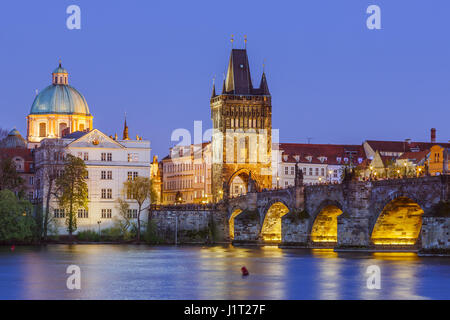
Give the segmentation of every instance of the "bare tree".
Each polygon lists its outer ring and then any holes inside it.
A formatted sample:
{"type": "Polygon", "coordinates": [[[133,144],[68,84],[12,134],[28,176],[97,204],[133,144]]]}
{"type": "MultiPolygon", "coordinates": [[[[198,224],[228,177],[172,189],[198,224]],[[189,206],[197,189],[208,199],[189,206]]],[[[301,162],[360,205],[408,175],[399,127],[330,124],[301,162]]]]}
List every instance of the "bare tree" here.
{"type": "Polygon", "coordinates": [[[44,208],[44,212],[42,226],[43,229],[42,234],[44,240],[47,239],[48,228],[51,221],[50,214],[50,204],[51,198],[55,196],[56,180],[64,167],[64,154],[65,150],[63,142],[58,139],[45,139],[37,150],[35,154],[36,170],[38,178],[43,186],[39,188],[43,191],[42,199],[42,203],[45,203],[44,208]]]}
{"type": "Polygon", "coordinates": [[[140,220],[141,216],[141,212],[149,209],[152,195],[152,183],[150,179],[146,177],[139,177],[139,176],[124,182],[123,192],[127,195],[126,197],[132,201],[137,203],[138,207],[137,212],[137,242],[140,242],[140,234],[141,222],[140,220]]]}
{"type": "Polygon", "coordinates": [[[0,128],[0,140],[1,140],[7,137],[8,133],[8,130],[3,128],[0,128]]]}

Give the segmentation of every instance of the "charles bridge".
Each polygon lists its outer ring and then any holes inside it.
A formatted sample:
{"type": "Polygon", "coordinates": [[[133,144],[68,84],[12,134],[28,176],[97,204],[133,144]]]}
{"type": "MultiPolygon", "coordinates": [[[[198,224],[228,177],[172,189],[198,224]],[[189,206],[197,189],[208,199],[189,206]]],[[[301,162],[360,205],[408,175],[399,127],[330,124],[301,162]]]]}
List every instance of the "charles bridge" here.
{"type": "Polygon", "coordinates": [[[152,216],[159,230],[163,230],[164,236],[171,238],[175,232],[179,241],[191,242],[189,237],[199,232],[198,240],[204,236],[211,241],[212,233],[206,231],[214,226],[216,237],[222,241],[231,241],[235,244],[277,244],[281,246],[372,249],[393,247],[427,251],[448,251],[450,247],[450,217],[447,206],[450,199],[450,180],[448,175],[387,180],[365,181],[347,180],[340,184],[304,185],[301,174],[297,174],[294,187],[257,192],[249,179],[248,193],[236,198],[229,198],[226,194],[221,202],[208,206],[190,206],[186,205],[154,208],[152,216]],[[445,210],[439,210],[443,205],[445,210]]]}

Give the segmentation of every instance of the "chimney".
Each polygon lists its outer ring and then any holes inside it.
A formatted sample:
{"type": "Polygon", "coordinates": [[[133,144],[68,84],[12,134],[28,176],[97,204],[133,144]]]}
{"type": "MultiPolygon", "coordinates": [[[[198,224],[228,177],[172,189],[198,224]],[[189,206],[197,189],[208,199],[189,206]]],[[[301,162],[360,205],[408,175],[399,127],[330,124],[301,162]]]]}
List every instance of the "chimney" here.
{"type": "Polygon", "coordinates": [[[436,142],[436,130],[437,129],[433,128],[431,130],[431,142],[434,143],[436,142]]]}

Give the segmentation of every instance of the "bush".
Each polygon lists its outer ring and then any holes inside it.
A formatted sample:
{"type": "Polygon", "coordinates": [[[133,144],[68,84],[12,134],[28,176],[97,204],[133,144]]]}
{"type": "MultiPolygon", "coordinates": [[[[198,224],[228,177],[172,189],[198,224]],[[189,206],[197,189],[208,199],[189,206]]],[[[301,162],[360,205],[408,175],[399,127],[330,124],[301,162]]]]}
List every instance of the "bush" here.
{"type": "Polygon", "coordinates": [[[118,241],[123,240],[124,236],[122,231],[120,228],[116,227],[110,227],[112,228],[108,228],[101,230],[101,236],[103,240],[108,241],[118,241]]]}
{"type": "Polygon", "coordinates": [[[157,228],[156,223],[152,220],[151,219],[147,225],[147,226],[146,230],[144,234],[144,241],[148,244],[159,244],[164,243],[164,240],[160,237],[159,236],[157,232],[157,228]]]}
{"type": "Polygon", "coordinates": [[[100,237],[98,233],[93,230],[88,230],[84,231],[79,231],[77,234],[77,239],[83,241],[98,242],[100,239],[100,237]]]}
{"type": "Polygon", "coordinates": [[[32,215],[32,206],[29,201],[17,198],[13,192],[9,190],[0,190],[0,242],[22,241],[31,242],[36,234],[36,225],[32,215]]]}

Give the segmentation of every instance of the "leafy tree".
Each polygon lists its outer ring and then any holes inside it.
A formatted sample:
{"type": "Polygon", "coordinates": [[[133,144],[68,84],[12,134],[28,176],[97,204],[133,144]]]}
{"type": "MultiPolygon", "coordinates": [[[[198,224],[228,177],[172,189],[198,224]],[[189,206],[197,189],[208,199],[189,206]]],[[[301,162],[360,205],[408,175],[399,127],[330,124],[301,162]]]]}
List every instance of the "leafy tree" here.
{"type": "Polygon", "coordinates": [[[86,166],[83,160],[70,154],[67,154],[64,164],[64,173],[59,176],[56,180],[56,193],[58,201],[60,207],[65,209],[66,215],[66,221],[67,231],[69,232],[69,236],[72,237],[72,233],[77,230],[77,218],[76,213],[79,207],[87,209],[88,201],[88,189],[85,180],[87,173],[86,166]]]}
{"type": "Polygon", "coordinates": [[[149,178],[143,177],[137,177],[124,182],[124,192],[127,196],[127,198],[136,202],[138,206],[137,219],[137,241],[140,242],[141,224],[140,218],[141,216],[141,212],[149,209],[152,196],[153,192],[152,182],[149,178]]]}
{"type": "Polygon", "coordinates": [[[21,241],[27,241],[33,239],[33,232],[35,228],[35,224],[32,215],[32,206],[30,202],[19,198],[10,190],[0,190],[0,242],[21,241]]]}
{"type": "Polygon", "coordinates": [[[12,158],[8,157],[0,157],[0,190],[7,189],[18,193],[22,197],[25,191],[24,186],[24,181],[23,179],[16,170],[15,164],[12,158]]]}

